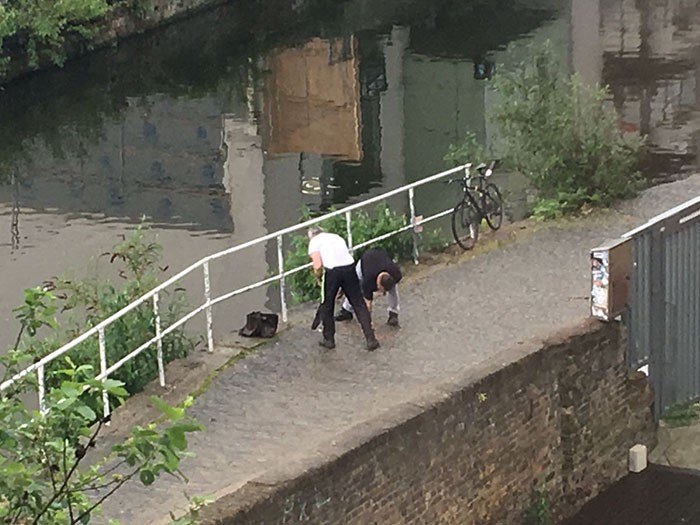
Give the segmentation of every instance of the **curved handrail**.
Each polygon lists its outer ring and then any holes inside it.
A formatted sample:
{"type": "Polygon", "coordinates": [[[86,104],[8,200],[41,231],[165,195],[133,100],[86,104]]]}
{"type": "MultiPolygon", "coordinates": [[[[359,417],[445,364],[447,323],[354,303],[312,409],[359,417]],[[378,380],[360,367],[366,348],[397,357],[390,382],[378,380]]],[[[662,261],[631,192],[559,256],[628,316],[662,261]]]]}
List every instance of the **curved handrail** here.
{"type": "MultiPolygon", "coordinates": [[[[389,191],[363,201],[263,236],[253,239],[202,258],[142,295],[120,310],[101,321],[79,336],[43,357],[0,384],[0,393],[27,375],[36,372],[39,379],[39,404],[43,411],[44,381],[44,367],[96,334],[100,340],[100,353],[101,371],[95,378],[103,380],[125,363],[139,354],[154,343],[159,344],[159,368],[161,385],[165,386],[161,347],[162,338],[202,311],[207,311],[207,331],[209,351],[213,351],[211,307],[235,296],[276,281],[282,281],[281,293],[283,321],[287,320],[287,311],[284,284],[284,278],[311,266],[307,264],[288,270],[283,269],[282,239],[285,235],[299,231],[334,217],[345,215],[348,233],[350,233],[351,212],[408,192],[410,211],[410,224],[363,243],[358,247],[362,247],[418,226],[414,203],[414,192],[416,188],[470,168],[472,164],[464,164],[389,191]],[[212,299],[209,288],[209,262],[271,240],[276,240],[278,251],[278,273],[273,276],[212,299]],[[105,329],[125,315],[149,300],[153,300],[157,326],[156,335],[109,367],[107,366],[104,333],[105,329]],[[204,269],[205,293],[205,302],[188,313],[161,332],[157,303],[160,293],[194,271],[200,268],[204,269]]],[[[418,221],[422,224],[445,215],[450,210],[446,210],[432,216],[418,221]]],[[[414,239],[414,258],[417,263],[417,247],[414,239]]],[[[105,415],[109,414],[108,403],[105,407],[105,415]]],[[[350,237],[349,246],[353,251],[352,241],[350,237]]]]}

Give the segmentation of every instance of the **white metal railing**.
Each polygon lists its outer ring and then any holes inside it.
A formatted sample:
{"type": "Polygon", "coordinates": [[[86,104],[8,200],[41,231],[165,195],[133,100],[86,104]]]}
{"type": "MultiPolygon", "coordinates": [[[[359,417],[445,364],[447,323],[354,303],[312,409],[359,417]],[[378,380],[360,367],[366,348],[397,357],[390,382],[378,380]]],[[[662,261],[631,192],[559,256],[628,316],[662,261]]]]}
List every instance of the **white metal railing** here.
{"type": "MultiPolygon", "coordinates": [[[[345,217],[349,249],[353,251],[450,214],[452,207],[425,218],[418,218],[415,208],[415,188],[434,182],[471,167],[469,163],[439,173],[333,212],[243,243],[203,258],[173,276],[71,341],[27,367],[0,385],[0,392],[4,391],[28,374],[37,373],[40,411],[45,412],[45,366],[62,356],[78,345],[97,335],[99,347],[100,372],[95,378],[103,381],[127,362],[134,358],[152,345],[156,343],[160,386],[165,386],[165,378],[162,345],[162,339],[204,310],[206,318],[206,333],[209,353],[214,351],[212,311],[214,305],[254,289],[279,281],[282,319],[286,323],[288,314],[285,278],[298,272],[312,267],[310,263],[285,271],[284,262],[283,237],[340,215],[345,217]],[[271,240],[275,240],[277,244],[278,273],[268,278],[212,298],[210,278],[210,262],[271,240]],[[353,245],[351,226],[352,212],[404,193],[408,196],[410,222],[402,227],[357,245],[353,245]],[[155,335],[150,339],[110,366],[107,362],[105,331],[110,325],[147,301],[151,301],[155,320],[155,335]],[[200,267],[203,274],[204,302],[166,328],[162,328],[159,306],[160,293],[200,267]]],[[[417,237],[413,235],[413,262],[418,263],[417,237]]],[[[107,394],[104,393],[104,417],[110,416],[110,409],[107,394]]]]}

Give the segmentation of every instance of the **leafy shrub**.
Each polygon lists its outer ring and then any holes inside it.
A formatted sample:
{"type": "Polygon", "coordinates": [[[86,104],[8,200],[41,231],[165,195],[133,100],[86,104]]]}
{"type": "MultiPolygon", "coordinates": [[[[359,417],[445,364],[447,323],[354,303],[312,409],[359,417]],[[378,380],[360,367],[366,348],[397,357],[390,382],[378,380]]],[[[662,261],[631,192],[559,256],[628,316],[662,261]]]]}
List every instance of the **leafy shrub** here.
{"type": "MultiPolygon", "coordinates": [[[[45,355],[121,309],[157,285],[159,272],[158,263],[161,253],[161,245],[146,239],[146,228],[139,226],[134,230],[108,254],[112,263],[121,263],[118,273],[124,280],[122,286],[116,286],[109,280],[93,277],[78,279],[60,278],[49,284],[56,299],[56,306],[69,313],[63,331],[54,330],[45,338],[31,342],[35,354],[45,355]]],[[[152,301],[147,301],[105,329],[105,346],[108,366],[112,365],[155,335],[155,320],[152,301]]],[[[123,383],[128,394],[132,395],[140,391],[157,376],[157,350],[154,344],[109,376],[123,383]]],[[[181,290],[173,294],[160,293],[160,307],[161,325],[164,329],[182,316],[187,303],[181,290]]],[[[186,356],[195,343],[181,330],[175,330],[163,339],[163,356],[165,363],[186,356]]],[[[95,335],[68,352],[72,360],[80,365],[90,365],[95,371],[100,369],[98,337],[95,335]]],[[[54,373],[64,368],[64,363],[57,361],[47,366],[47,382],[53,384],[54,373]]]]}
{"type": "Polygon", "coordinates": [[[471,131],[467,131],[463,140],[460,144],[453,144],[449,145],[448,150],[443,159],[448,163],[456,165],[470,163],[474,164],[485,163],[491,160],[492,156],[478,139],[475,133],[471,131]]]}
{"type": "MultiPolygon", "coordinates": [[[[84,362],[77,366],[67,354],[53,364],[44,394],[43,414],[33,409],[25,401],[29,395],[36,395],[37,383],[36,374],[26,375],[0,394],[0,523],[55,525],[87,524],[99,513],[101,504],[118,489],[132,479],[138,479],[143,485],[151,485],[163,472],[185,480],[179,468],[181,459],[187,455],[187,434],[203,429],[200,424],[186,416],[185,410],[194,401],[189,397],[181,407],[171,407],[155,397],[150,400],[161,411],[165,424],[161,430],[155,423],[133,427],[127,440],[91,451],[89,461],[84,461],[89,451],[96,446],[107,421],[101,417],[103,392],[118,405],[129,395],[123,383],[113,378],[103,381],[94,379],[98,368],[84,362]]],[[[58,298],[48,287],[35,287],[25,291],[25,301],[15,311],[20,326],[14,346],[0,356],[0,382],[18,373],[27,364],[46,353],[47,342],[60,339],[56,317],[58,298]],[[46,331],[50,332],[50,337],[40,337],[46,331]]],[[[189,516],[200,507],[202,502],[197,501],[189,516]]],[[[177,523],[194,523],[184,518],[177,523]]]]}
{"type": "Polygon", "coordinates": [[[550,504],[548,496],[543,488],[538,487],[533,491],[531,505],[526,511],[525,516],[525,525],[551,525],[553,521],[552,518],[550,504]]]}
{"type": "Polygon", "coordinates": [[[24,54],[30,67],[36,67],[45,61],[61,67],[66,59],[64,47],[68,38],[77,37],[88,40],[94,36],[99,28],[99,23],[103,22],[112,9],[121,8],[129,11],[139,18],[144,18],[152,6],[150,0],[12,0],[0,3],[0,50],[0,76],[5,72],[13,60],[24,54]]]}
{"type": "MultiPolygon", "coordinates": [[[[108,0],[65,0],[58,2],[54,0],[16,0],[12,2],[0,4],[0,45],[5,44],[8,39],[22,47],[31,66],[37,66],[42,59],[47,59],[57,65],[62,65],[65,58],[62,48],[66,38],[71,33],[89,37],[92,33],[90,22],[105,16],[110,8],[108,0]]],[[[1,66],[10,65],[6,56],[1,66]]]]}
{"type": "MultiPolygon", "coordinates": [[[[407,216],[393,211],[384,204],[379,204],[372,215],[364,210],[352,211],[351,228],[354,246],[402,227],[408,224],[407,216]]],[[[297,304],[319,299],[320,290],[311,271],[300,271],[287,278],[293,301],[297,304]]],[[[370,247],[379,247],[384,249],[396,259],[409,259],[412,255],[412,240],[410,232],[404,232],[375,243],[370,247]]],[[[308,239],[305,233],[291,235],[291,248],[285,257],[285,271],[308,263],[308,239]]],[[[338,215],[319,224],[326,231],[346,237],[346,224],[344,215],[338,215]]],[[[302,221],[310,220],[311,216],[309,209],[302,209],[302,221]]],[[[354,251],[355,259],[359,258],[369,247],[354,251]]]]}
{"type": "Polygon", "coordinates": [[[678,403],[668,408],[662,415],[662,420],[669,426],[674,428],[677,427],[689,426],[698,420],[698,409],[691,403],[678,403]]]}
{"type": "MultiPolygon", "coordinates": [[[[504,159],[509,166],[525,174],[538,192],[540,201],[534,212],[546,218],[577,211],[583,206],[605,206],[618,199],[630,197],[642,186],[638,167],[644,145],[644,138],[624,134],[619,128],[615,112],[604,107],[607,89],[585,85],[577,75],[564,75],[552,51],[551,43],[547,42],[529,54],[529,58],[519,63],[510,71],[504,70],[494,77],[493,84],[499,99],[490,116],[497,126],[505,149],[504,159]]],[[[484,152],[473,134],[468,133],[463,144],[451,147],[446,156],[447,160],[463,162],[479,161],[484,152]]]]}

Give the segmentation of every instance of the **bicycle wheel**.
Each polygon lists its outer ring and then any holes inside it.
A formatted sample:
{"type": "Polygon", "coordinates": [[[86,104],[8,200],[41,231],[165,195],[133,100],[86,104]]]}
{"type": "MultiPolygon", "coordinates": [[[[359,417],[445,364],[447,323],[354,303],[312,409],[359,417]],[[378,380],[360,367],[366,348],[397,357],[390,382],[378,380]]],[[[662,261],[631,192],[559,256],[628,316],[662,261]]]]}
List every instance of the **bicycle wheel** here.
{"type": "Polygon", "coordinates": [[[499,229],[502,224],[503,216],[503,203],[500,191],[494,183],[488,183],[484,191],[484,208],[486,222],[493,231],[499,229]]]}
{"type": "Polygon", "coordinates": [[[451,216],[452,231],[455,240],[459,246],[466,250],[472,249],[478,239],[479,227],[479,215],[470,202],[462,201],[455,206],[451,216]]]}

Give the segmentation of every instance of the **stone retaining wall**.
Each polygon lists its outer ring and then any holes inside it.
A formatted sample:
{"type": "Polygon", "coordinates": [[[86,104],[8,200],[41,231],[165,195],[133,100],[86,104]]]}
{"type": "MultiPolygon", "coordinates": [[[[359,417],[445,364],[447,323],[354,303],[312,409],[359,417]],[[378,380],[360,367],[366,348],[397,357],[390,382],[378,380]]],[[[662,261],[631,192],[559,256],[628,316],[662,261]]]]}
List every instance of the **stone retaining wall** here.
{"type": "Polygon", "coordinates": [[[501,355],[498,361],[451,384],[440,386],[424,398],[405,405],[362,428],[355,428],[304,462],[284,466],[219,499],[206,510],[204,523],[221,525],[306,523],[360,525],[378,524],[521,524],[535,487],[544,489],[558,517],[571,515],[580,505],[626,473],[627,451],[634,443],[655,444],[655,428],[650,409],[652,398],[646,378],[641,373],[628,374],[624,362],[622,326],[588,320],[546,341],[523,346],[501,355]]]}

